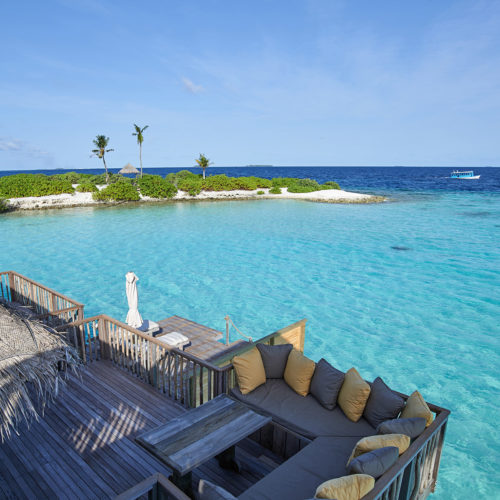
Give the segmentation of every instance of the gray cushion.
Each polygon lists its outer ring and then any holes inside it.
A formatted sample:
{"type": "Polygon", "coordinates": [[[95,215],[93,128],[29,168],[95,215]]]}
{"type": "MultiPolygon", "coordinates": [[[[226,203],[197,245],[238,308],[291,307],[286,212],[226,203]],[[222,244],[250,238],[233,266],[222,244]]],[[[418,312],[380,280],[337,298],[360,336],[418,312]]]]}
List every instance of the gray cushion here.
{"type": "Polygon", "coordinates": [[[314,496],[317,487],[322,483],[327,480],[347,475],[346,464],[358,438],[322,437],[316,439],[273,471],[240,495],[238,500],[275,500],[280,499],[295,500],[302,500],[314,496]]]}
{"type": "Polygon", "coordinates": [[[283,378],[285,368],[287,363],[288,357],[293,347],[292,344],[272,345],[267,345],[258,343],[256,346],[261,355],[267,379],[278,379],[283,378]]]}
{"type": "Polygon", "coordinates": [[[426,424],[426,418],[415,417],[413,418],[402,418],[385,421],[377,427],[377,434],[404,434],[413,439],[417,437],[425,430],[426,424]]]}
{"type": "Polygon", "coordinates": [[[333,410],[327,410],[310,394],[304,397],[299,395],[281,379],[269,379],[265,383],[246,395],[242,395],[238,388],[232,389],[232,395],[258,411],[270,415],[275,421],[300,434],[312,439],[319,436],[343,436],[360,438],[375,434],[375,429],[363,417],[356,423],[349,420],[338,406],[333,410]]]}
{"type": "Polygon", "coordinates": [[[207,480],[201,479],[198,485],[198,491],[196,496],[197,500],[237,500],[237,498],[228,492],[223,488],[219,486],[214,484],[207,480]]]}
{"type": "Polygon", "coordinates": [[[363,454],[352,460],[348,466],[348,474],[368,474],[376,479],[383,475],[397,460],[399,456],[399,449],[396,447],[383,447],[363,454]]]}
{"type": "Polygon", "coordinates": [[[403,408],[405,403],[404,399],[393,392],[383,381],[380,377],[377,377],[371,385],[370,395],[366,404],[363,415],[373,427],[376,427],[383,422],[387,420],[394,419],[398,416],[403,408]]]}
{"type": "Polygon", "coordinates": [[[344,380],[345,374],[335,368],[323,358],[317,363],[310,387],[310,393],[319,401],[321,405],[327,409],[332,410],[335,408],[338,394],[344,380]]]}

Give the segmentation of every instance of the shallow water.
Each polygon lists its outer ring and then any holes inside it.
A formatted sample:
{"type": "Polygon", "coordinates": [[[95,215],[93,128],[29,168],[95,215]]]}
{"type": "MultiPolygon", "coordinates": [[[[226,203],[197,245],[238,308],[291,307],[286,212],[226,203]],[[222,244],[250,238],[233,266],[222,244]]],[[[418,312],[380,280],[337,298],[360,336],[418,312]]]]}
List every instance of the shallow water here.
{"type": "Polygon", "coordinates": [[[392,191],[394,202],[374,205],[335,205],[286,200],[186,203],[47,211],[27,214],[9,214],[0,218],[0,268],[15,270],[85,303],[87,316],[104,312],[123,321],[127,311],[124,274],[131,269],[139,276],[140,310],[144,317],[158,320],[175,313],[223,331],[227,312],[242,331],[257,338],[304,317],[308,318],[305,352],[316,361],[323,356],[343,371],[354,365],[367,380],[380,375],[392,388],[408,393],[418,388],[427,400],[452,410],[435,498],[492,498],[500,496],[498,406],[500,391],[499,307],[500,253],[498,242],[500,199],[497,192],[466,190],[407,193],[392,191]]]}

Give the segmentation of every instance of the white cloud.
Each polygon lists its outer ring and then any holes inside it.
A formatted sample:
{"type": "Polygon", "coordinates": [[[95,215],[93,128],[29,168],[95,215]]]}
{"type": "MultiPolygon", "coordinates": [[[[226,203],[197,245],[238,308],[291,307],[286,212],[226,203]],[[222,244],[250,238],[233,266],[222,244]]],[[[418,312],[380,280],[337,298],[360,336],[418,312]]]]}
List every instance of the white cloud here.
{"type": "Polygon", "coordinates": [[[0,151],[9,152],[18,152],[25,155],[36,158],[45,158],[43,159],[52,158],[50,153],[19,139],[14,138],[12,139],[0,137],[0,151]]]}
{"type": "Polygon", "coordinates": [[[15,140],[9,140],[4,138],[0,138],[0,151],[18,151],[22,149],[22,144],[20,141],[13,139],[15,140]]]}
{"type": "Polygon", "coordinates": [[[203,86],[199,85],[196,84],[189,79],[185,77],[182,77],[182,82],[186,90],[191,93],[196,94],[197,94],[204,91],[204,90],[203,86]]]}

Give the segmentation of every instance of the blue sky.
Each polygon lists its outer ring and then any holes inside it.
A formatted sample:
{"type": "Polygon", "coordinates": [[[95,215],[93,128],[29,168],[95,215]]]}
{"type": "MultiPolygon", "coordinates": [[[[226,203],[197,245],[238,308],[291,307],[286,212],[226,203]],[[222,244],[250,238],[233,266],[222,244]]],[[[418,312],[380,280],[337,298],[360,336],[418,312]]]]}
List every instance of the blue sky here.
{"type": "Polygon", "coordinates": [[[109,154],[110,167],[120,167],[129,161],[138,165],[138,149],[132,134],[132,124],[150,125],[145,135],[143,158],[145,167],[190,166],[201,151],[219,166],[254,164],[303,165],[500,165],[500,1],[360,1],[230,0],[170,1],[47,0],[3,2],[0,40],[0,169],[71,168],[101,167],[98,160],[89,156],[95,134],[106,134],[116,152],[109,154]]]}

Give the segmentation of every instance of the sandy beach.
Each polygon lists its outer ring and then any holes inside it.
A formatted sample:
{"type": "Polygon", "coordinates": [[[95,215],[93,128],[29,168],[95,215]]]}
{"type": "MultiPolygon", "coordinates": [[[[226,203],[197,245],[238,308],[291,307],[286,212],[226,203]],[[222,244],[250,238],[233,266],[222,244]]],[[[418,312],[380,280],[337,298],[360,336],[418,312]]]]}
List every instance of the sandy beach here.
{"type": "MultiPolygon", "coordinates": [[[[339,190],[325,190],[308,193],[289,193],[287,188],[282,188],[282,194],[269,194],[269,189],[264,189],[251,191],[245,190],[219,191],[202,191],[196,196],[190,196],[187,192],[179,191],[170,201],[222,200],[263,199],[298,199],[307,201],[331,203],[374,203],[386,200],[382,197],[339,190]],[[264,191],[264,194],[256,194],[260,191],[264,191]]],[[[100,202],[92,199],[92,193],[84,193],[76,192],[72,194],[64,194],[36,197],[10,198],[5,201],[12,210],[30,210],[56,208],[62,208],[116,204],[121,202],[100,202]]],[[[164,199],[158,199],[141,196],[140,202],[164,202],[164,199]]],[[[101,189],[105,186],[97,186],[101,189]]]]}

